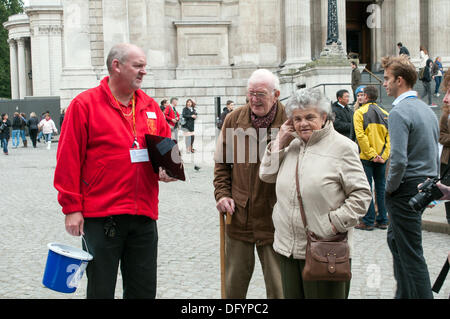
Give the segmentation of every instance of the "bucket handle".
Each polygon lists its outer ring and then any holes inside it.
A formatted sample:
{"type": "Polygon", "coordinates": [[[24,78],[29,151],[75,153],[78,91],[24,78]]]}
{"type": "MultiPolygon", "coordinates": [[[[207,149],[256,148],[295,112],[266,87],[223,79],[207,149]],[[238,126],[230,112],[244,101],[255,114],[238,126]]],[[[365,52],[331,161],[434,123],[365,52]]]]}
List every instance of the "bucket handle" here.
{"type": "Polygon", "coordinates": [[[84,235],[81,235],[82,239],[84,243],[88,254],[90,254],[87,243],[85,239],[84,235]]]}

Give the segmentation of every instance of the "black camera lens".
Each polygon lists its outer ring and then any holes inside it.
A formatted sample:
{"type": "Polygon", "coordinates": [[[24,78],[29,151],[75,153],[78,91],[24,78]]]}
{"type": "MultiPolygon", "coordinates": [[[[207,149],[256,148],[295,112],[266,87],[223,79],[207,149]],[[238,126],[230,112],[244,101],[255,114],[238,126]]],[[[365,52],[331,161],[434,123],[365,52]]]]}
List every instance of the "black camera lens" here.
{"type": "Polygon", "coordinates": [[[417,212],[418,212],[425,208],[433,199],[434,198],[431,198],[430,194],[426,192],[420,192],[417,194],[409,200],[409,204],[411,208],[412,208],[417,212]]]}

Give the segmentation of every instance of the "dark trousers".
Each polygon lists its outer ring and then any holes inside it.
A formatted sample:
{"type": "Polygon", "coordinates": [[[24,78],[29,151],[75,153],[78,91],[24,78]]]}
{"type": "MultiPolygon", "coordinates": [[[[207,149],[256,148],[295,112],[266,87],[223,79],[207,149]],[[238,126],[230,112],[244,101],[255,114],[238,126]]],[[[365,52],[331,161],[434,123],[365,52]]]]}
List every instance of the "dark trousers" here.
{"type": "Polygon", "coordinates": [[[35,146],[36,148],[36,142],[38,131],[38,129],[30,129],[29,132],[30,138],[32,142],[34,148],[35,146]]]}
{"type": "Polygon", "coordinates": [[[422,81],[424,88],[424,92],[421,98],[423,99],[426,96],[428,96],[428,105],[431,105],[432,103],[431,83],[432,82],[422,81]]]}
{"type": "Polygon", "coordinates": [[[110,299],[114,298],[119,262],[123,281],[123,299],[155,298],[156,292],[157,242],[158,238],[156,221],[145,216],[127,215],[119,215],[113,217],[116,232],[114,237],[105,236],[105,225],[109,218],[86,218],[84,225],[85,237],[89,252],[93,255],[93,260],[89,262],[86,272],[88,281],[87,288],[87,299],[110,299]]]}
{"type": "Polygon", "coordinates": [[[432,299],[433,297],[427,264],[423,255],[422,240],[422,231],[421,226],[423,210],[419,212],[414,211],[408,203],[411,197],[417,194],[417,185],[423,182],[426,178],[410,178],[402,183],[398,189],[392,194],[386,194],[385,200],[390,219],[390,222],[387,234],[387,242],[393,257],[393,264],[394,276],[397,282],[397,287],[395,298],[400,299],[432,299]]]}
{"type": "MultiPolygon", "coordinates": [[[[442,175],[445,171],[448,165],[449,164],[445,164],[441,163],[440,169],[442,181],[441,179],[441,183],[445,185],[450,186],[450,173],[449,171],[443,179],[442,177],[444,177],[442,175]]],[[[445,204],[446,218],[448,223],[450,224],[450,201],[446,201],[445,204]]]]}
{"type": "Polygon", "coordinates": [[[284,297],[286,299],[347,299],[349,294],[350,286],[350,281],[343,282],[329,281],[302,281],[302,272],[305,265],[305,259],[295,259],[292,257],[287,258],[287,257],[280,255],[280,266],[284,297]]]}

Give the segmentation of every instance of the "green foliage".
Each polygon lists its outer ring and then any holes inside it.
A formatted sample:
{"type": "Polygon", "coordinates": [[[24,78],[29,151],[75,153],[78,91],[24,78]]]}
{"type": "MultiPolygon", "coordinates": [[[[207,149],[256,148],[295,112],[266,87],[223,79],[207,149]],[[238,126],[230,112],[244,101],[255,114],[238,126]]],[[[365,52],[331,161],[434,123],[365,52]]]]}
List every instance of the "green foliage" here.
{"type": "Polygon", "coordinates": [[[8,39],[8,31],[3,27],[3,23],[7,21],[9,16],[22,12],[23,12],[23,2],[20,0],[0,0],[0,97],[9,98],[11,97],[10,76],[10,62],[9,45],[7,41],[8,39]]]}

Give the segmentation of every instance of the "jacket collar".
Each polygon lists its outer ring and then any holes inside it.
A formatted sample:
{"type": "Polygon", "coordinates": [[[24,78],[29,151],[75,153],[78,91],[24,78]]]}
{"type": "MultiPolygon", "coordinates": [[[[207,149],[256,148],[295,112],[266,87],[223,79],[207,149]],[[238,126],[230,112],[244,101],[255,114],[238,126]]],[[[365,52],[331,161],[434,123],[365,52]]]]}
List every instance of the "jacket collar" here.
{"type": "Polygon", "coordinates": [[[334,130],[334,128],[332,122],[328,120],[324,127],[322,129],[313,131],[313,132],[306,144],[300,137],[297,132],[292,133],[293,136],[297,138],[300,142],[302,144],[307,146],[311,146],[317,143],[323,139],[325,137],[331,134],[334,130]]]}
{"type": "MultiPolygon", "coordinates": [[[[251,113],[250,104],[248,103],[242,108],[244,108],[242,112],[240,114],[236,122],[238,126],[244,129],[246,129],[252,127],[251,117],[251,113]]],[[[283,121],[284,117],[285,109],[283,105],[280,101],[277,101],[277,112],[275,116],[274,120],[270,126],[271,127],[279,127],[285,122],[283,121]]]]}
{"type": "MultiPolygon", "coordinates": [[[[100,85],[101,88],[105,94],[110,105],[114,108],[120,110],[110,89],[108,84],[109,80],[109,76],[106,76],[101,80],[100,85]]],[[[139,89],[135,91],[135,99],[136,111],[138,111],[138,105],[140,105],[139,101],[142,100],[142,91],[139,89]]]]}
{"type": "Polygon", "coordinates": [[[362,107],[363,107],[367,105],[370,106],[370,105],[374,105],[378,106],[379,105],[375,102],[369,102],[362,105],[362,107]]]}

